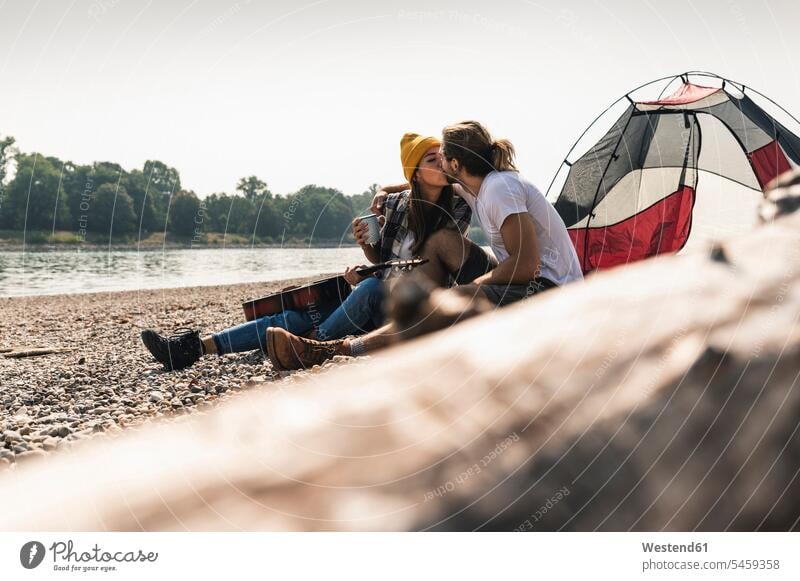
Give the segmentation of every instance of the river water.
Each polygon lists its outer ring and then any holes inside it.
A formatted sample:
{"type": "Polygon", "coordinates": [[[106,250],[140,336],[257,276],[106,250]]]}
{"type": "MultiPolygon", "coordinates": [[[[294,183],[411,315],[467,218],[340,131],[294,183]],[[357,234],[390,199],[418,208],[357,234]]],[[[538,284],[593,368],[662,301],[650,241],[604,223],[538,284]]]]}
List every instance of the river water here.
{"type": "Polygon", "coordinates": [[[346,266],[366,262],[358,246],[333,248],[257,248],[134,250],[89,250],[69,249],[24,251],[0,251],[0,297],[132,290],[228,284],[247,282],[271,281],[343,271],[346,266]]]}

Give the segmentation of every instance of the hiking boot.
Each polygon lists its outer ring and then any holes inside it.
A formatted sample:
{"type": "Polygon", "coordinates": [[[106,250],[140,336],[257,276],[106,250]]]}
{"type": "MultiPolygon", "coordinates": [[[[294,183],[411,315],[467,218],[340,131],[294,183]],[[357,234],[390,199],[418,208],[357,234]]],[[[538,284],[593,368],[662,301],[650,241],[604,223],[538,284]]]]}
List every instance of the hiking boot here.
{"type": "Polygon", "coordinates": [[[203,353],[199,330],[178,329],[175,334],[166,338],[161,336],[153,330],[147,329],[141,333],[141,338],[144,345],[158,362],[162,363],[167,370],[179,370],[190,366],[201,358],[203,353]]]}
{"type": "Polygon", "coordinates": [[[281,328],[271,326],[267,331],[267,345],[268,355],[274,368],[278,370],[295,370],[321,364],[337,355],[345,355],[344,340],[320,341],[297,336],[281,328]]]}

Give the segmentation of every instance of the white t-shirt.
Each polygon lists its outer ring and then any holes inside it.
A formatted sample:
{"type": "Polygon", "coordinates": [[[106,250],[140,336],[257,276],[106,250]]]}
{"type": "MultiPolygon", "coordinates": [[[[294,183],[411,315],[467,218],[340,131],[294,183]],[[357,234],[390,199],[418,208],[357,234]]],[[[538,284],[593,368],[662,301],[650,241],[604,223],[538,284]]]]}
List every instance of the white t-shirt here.
{"type": "Polygon", "coordinates": [[[458,186],[459,192],[473,210],[473,220],[477,221],[489,240],[493,252],[498,261],[502,262],[508,258],[509,254],[504,245],[500,229],[504,221],[509,215],[527,212],[532,219],[538,240],[541,268],[540,275],[560,285],[584,278],[576,252],[563,221],[554,208],[536,187],[516,172],[508,171],[499,172],[495,171],[486,175],[476,198],[458,186]]]}
{"type": "Polygon", "coordinates": [[[415,241],[414,233],[408,232],[401,244],[399,251],[399,257],[401,260],[405,260],[413,258],[412,248],[415,241]]]}

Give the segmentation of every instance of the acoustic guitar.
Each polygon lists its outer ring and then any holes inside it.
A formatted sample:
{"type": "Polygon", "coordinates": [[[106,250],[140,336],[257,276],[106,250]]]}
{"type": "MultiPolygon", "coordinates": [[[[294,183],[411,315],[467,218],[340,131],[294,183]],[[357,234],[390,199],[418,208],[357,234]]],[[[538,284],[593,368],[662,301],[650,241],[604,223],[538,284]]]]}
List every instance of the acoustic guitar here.
{"type": "MultiPolygon", "coordinates": [[[[246,321],[250,321],[268,315],[278,314],[286,310],[306,310],[317,309],[321,310],[330,306],[336,307],[344,301],[352,290],[350,285],[345,279],[343,275],[337,275],[300,285],[287,287],[261,298],[248,301],[242,304],[246,321]]],[[[390,269],[408,270],[428,262],[428,259],[414,259],[389,261],[356,269],[357,273],[362,276],[368,276],[383,270],[390,269]]]]}

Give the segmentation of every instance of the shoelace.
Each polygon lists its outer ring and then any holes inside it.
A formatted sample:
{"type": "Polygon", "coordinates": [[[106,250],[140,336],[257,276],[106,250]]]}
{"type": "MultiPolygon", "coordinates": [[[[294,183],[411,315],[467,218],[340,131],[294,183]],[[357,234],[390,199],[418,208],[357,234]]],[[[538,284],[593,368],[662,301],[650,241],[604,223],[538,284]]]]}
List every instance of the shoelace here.
{"type": "Polygon", "coordinates": [[[337,352],[338,341],[333,344],[326,344],[326,342],[317,341],[305,338],[301,338],[302,343],[306,345],[309,349],[310,353],[321,353],[328,356],[335,356],[337,352]]]}
{"type": "MultiPolygon", "coordinates": [[[[198,334],[198,342],[200,342],[199,351],[200,356],[202,357],[204,350],[199,338],[199,331],[197,330],[185,327],[181,327],[174,330],[172,335],[168,339],[168,343],[174,340],[179,341],[192,335],[198,334]]],[[[181,344],[181,349],[185,354],[189,354],[186,344],[181,344]]],[[[172,352],[172,348],[170,348],[170,353],[172,352]]]]}
{"type": "Polygon", "coordinates": [[[197,333],[197,331],[193,329],[184,327],[181,327],[174,330],[172,335],[169,336],[168,339],[178,339],[197,333]]]}

